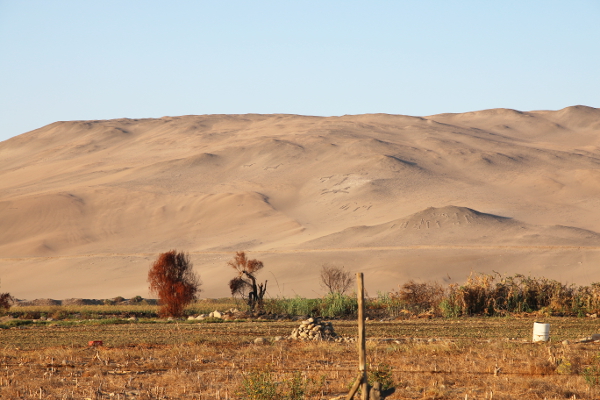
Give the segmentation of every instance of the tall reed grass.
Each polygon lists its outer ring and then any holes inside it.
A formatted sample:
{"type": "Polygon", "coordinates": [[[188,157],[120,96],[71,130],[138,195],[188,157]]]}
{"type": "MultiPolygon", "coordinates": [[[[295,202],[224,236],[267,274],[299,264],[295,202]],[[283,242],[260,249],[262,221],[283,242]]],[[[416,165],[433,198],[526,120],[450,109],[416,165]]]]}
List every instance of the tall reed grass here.
{"type": "Polygon", "coordinates": [[[321,298],[313,299],[309,299],[298,296],[290,299],[281,298],[268,300],[265,304],[265,311],[275,314],[281,314],[293,316],[304,315],[315,317],[335,318],[338,317],[351,317],[356,316],[358,308],[356,297],[337,293],[332,293],[321,298]]]}

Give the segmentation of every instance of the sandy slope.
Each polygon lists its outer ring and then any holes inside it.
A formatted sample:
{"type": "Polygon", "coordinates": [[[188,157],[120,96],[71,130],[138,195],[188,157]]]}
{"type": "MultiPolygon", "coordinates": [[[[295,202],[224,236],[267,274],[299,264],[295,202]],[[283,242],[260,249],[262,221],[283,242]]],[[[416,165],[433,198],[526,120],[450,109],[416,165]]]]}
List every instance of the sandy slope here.
{"type": "Polygon", "coordinates": [[[225,265],[236,250],[246,250],[267,264],[263,274],[270,282],[270,295],[319,295],[318,270],[324,262],[337,262],[354,271],[365,271],[368,291],[390,290],[407,278],[462,281],[470,271],[535,274],[580,283],[600,280],[596,267],[600,255],[600,109],[578,106],[556,111],[523,112],[504,109],[423,117],[378,114],[323,118],[291,115],[221,115],[166,117],[159,119],[58,122],[0,143],[0,276],[2,288],[21,298],[46,297],[103,297],[147,295],[145,278],[149,264],[158,252],[174,248],[190,252],[204,283],[204,297],[226,296],[230,272],[225,265]]]}

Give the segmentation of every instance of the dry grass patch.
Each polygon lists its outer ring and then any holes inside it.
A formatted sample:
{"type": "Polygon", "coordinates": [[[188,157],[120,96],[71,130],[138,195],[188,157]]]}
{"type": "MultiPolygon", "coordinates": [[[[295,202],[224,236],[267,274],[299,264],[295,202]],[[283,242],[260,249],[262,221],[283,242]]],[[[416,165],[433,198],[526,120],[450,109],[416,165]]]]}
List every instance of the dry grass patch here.
{"type": "MultiPolygon", "coordinates": [[[[244,383],[263,375],[280,393],[289,393],[295,378],[297,391],[306,399],[326,399],[346,392],[357,373],[357,350],[355,344],[323,342],[268,341],[265,345],[254,345],[253,338],[288,335],[297,324],[293,322],[245,322],[239,323],[205,324],[170,323],[82,326],[41,326],[31,325],[1,330],[3,345],[0,355],[0,398],[83,399],[250,399],[243,391],[244,383]],[[94,339],[105,341],[102,347],[88,347],[87,342],[94,339]]],[[[398,391],[390,398],[407,399],[486,399],[539,399],[592,398],[600,396],[600,390],[586,382],[583,370],[597,364],[600,347],[594,343],[564,346],[559,343],[532,344],[519,340],[506,340],[501,336],[527,328],[529,337],[533,320],[504,319],[497,325],[495,319],[429,320],[367,323],[367,335],[391,339],[368,342],[368,362],[372,369],[388,367],[398,391]],[[488,323],[498,329],[482,329],[488,323]]],[[[560,337],[577,337],[582,330],[595,331],[597,324],[594,320],[554,319],[551,324],[561,326],[560,337]]],[[[352,322],[334,322],[337,331],[345,335],[356,335],[356,328],[352,322]]]]}

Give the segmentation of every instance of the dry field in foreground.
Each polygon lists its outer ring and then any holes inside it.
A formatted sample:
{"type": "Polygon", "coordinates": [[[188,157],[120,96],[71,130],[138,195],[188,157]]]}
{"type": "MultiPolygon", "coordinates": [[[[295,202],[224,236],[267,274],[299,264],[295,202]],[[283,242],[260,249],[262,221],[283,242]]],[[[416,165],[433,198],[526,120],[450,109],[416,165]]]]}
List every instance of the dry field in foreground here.
{"type": "MultiPolygon", "coordinates": [[[[345,392],[357,373],[357,348],[353,343],[270,341],[266,344],[253,344],[256,337],[288,336],[298,322],[258,322],[197,323],[141,323],[82,325],[30,325],[0,330],[0,398],[8,399],[245,399],[239,390],[244,379],[272,379],[284,386],[299,376],[310,399],[329,399],[345,392]],[[103,340],[103,347],[88,347],[89,340],[103,340]]],[[[590,399],[600,397],[600,389],[586,382],[583,372],[592,365],[596,365],[600,347],[595,343],[562,345],[561,340],[570,340],[600,332],[600,321],[580,318],[550,318],[552,343],[528,344],[533,323],[532,318],[466,318],[454,319],[411,320],[388,322],[367,322],[369,364],[374,367],[384,365],[390,366],[397,389],[390,399],[590,399]]],[[[336,332],[344,336],[355,336],[355,321],[333,321],[336,332]]]]}

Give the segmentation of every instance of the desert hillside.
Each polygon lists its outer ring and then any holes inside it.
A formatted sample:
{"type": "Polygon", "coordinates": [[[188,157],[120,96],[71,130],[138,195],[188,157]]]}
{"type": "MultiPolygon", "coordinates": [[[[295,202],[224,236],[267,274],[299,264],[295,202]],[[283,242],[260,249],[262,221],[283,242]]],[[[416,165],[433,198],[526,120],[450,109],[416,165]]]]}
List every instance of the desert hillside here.
{"type": "Polygon", "coordinates": [[[147,295],[146,273],[157,253],[173,249],[188,251],[204,283],[202,297],[228,296],[227,284],[232,272],[225,265],[238,249],[266,263],[261,277],[268,279],[270,296],[321,295],[317,274],[323,263],[335,263],[365,273],[368,293],[393,289],[407,279],[463,281],[470,271],[533,274],[582,284],[600,280],[600,109],[576,105],[562,110],[524,112],[506,109],[417,117],[381,114],[326,117],[287,115],[208,115],[139,119],[57,122],[0,143],[0,289],[21,298],[99,298],[147,295]]]}

